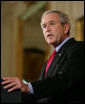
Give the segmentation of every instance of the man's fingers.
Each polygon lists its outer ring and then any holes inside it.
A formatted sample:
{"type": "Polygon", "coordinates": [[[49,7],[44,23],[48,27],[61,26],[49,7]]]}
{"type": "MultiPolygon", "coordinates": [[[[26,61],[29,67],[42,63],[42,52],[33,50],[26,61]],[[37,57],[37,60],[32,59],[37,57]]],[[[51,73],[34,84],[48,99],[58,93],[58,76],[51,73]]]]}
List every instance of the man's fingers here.
{"type": "Polygon", "coordinates": [[[11,88],[7,91],[9,92],[13,91],[19,88],[16,87],[18,86],[15,86],[11,88]]]}
{"type": "Polygon", "coordinates": [[[18,89],[21,89],[23,85],[22,84],[22,83],[19,78],[15,77],[6,77],[2,79],[4,80],[0,83],[3,85],[4,85],[4,89],[8,89],[8,92],[18,89]],[[6,85],[5,86],[5,84],[6,84],[6,85]]]}
{"type": "Polygon", "coordinates": [[[5,80],[0,84],[7,84],[13,82],[12,80],[5,80]]]}
{"type": "Polygon", "coordinates": [[[5,80],[9,80],[13,78],[11,77],[5,77],[1,79],[5,80]]]}
{"type": "Polygon", "coordinates": [[[15,85],[17,84],[15,83],[11,83],[9,84],[5,86],[4,85],[4,89],[6,89],[14,86],[15,85]]]}

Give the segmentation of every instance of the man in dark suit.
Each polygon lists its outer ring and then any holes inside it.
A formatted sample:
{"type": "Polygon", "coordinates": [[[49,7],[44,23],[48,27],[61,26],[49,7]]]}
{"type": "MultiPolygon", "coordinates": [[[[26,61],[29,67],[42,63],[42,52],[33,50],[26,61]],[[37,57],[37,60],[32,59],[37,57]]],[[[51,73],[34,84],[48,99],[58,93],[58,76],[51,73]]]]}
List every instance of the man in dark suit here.
{"type": "MultiPolygon", "coordinates": [[[[49,10],[51,11],[46,11],[42,16],[41,21],[41,25],[43,32],[45,38],[48,44],[51,44],[56,52],[54,56],[51,56],[51,60],[53,61],[48,60],[43,67],[41,73],[39,80],[39,81],[30,82],[26,84],[22,82],[19,78],[10,78],[12,77],[3,78],[3,80],[4,80],[2,84],[4,84],[11,83],[4,87],[6,89],[10,87],[12,87],[7,91],[12,91],[16,89],[21,89],[21,91],[27,93],[26,95],[28,96],[32,96],[29,98],[32,99],[32,102],[41,103],[55,103],[59,102],[76,103],[84,102],[84,62],[84,46],[83,42],[79,42],[69,36],[70,34],[70,23],[67,15],[64,13],[60,11],[53,11],[49,10]]],[[[29,102],[27,98],[27,100],[25,99],[26,102],[29,102]]]]}

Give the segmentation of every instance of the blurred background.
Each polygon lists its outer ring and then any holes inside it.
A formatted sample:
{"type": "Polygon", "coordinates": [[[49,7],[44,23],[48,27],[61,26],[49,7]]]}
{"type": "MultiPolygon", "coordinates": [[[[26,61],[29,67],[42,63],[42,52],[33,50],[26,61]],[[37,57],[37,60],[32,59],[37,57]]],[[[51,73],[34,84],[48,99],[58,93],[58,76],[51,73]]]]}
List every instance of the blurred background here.
{"type": "Polygon", "coordinates": [[[21,79],[28,81],[33,81],[38,79],[39,75],[43,65],[49,56],[52,51],[52,47],[47,44],[44,39],[41,27],[40,26],[40,22],[42,13],[50,9],[55,9],[60,10],[68,14],[70,19],[71,25],[71,36],[78,40],[84,41],[84,1],[1,1],[1,77],[5,77],[9,76],[14,77],[18,77],[21,79]]]}

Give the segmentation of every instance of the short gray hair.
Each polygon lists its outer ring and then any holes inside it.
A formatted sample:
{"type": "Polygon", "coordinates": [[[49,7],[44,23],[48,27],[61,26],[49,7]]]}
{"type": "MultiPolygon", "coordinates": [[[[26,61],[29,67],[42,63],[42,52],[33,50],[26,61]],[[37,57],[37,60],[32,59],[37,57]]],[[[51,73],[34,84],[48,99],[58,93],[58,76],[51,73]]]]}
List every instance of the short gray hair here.
{"type": "MultiPolygon", "coordinates": [[[[42,19],[44,15],[52,13],[55,13],[59,15],[59,19],[60,23],[64,26],[65,24],[69,24],[69,25],[71,29],[70,22],[68,15],[62,12],[63,11],[53,10],[49,10],[45,12],[44,12],[41,17],[41,21],[42,23],[42,19]]],[[[70,28],[68,33],[69,35],[70,33],[70,28]]]]}

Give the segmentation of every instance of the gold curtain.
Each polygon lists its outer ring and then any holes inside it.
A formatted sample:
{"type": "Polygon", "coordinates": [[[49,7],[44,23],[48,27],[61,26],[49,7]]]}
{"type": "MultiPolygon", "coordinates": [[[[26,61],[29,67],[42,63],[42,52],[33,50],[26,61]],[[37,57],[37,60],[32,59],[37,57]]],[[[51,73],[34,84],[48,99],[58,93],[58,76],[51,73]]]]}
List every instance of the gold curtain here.
{"type": "Polygon", "coordinates": [[[80,41],[84,41],[84,17],[81,18],[76,21],[76,40],[80,41]]]}

